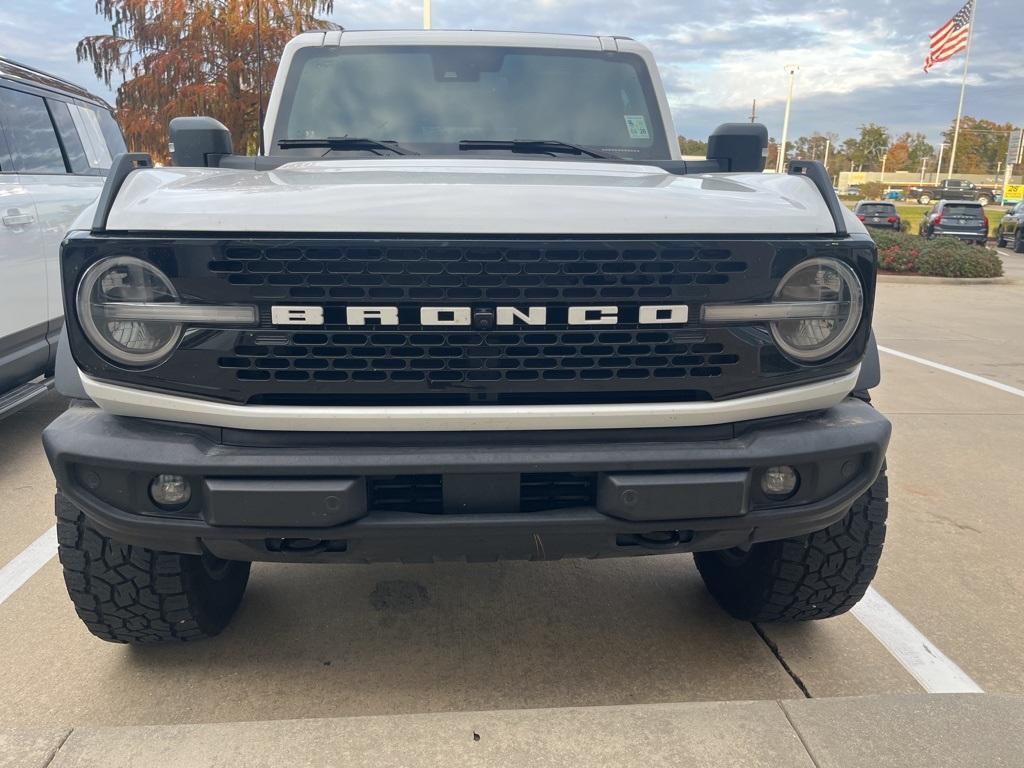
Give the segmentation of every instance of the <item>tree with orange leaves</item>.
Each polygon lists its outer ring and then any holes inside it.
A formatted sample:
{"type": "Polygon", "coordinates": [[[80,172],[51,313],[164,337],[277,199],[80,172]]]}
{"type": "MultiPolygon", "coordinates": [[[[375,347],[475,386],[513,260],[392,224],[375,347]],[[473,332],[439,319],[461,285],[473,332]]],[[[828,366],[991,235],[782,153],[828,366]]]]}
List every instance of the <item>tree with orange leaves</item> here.
{"type": "Polygon", "coordinates": [[[118,73],[122,80],[116,95],[117,116],[130,147],[165,160],[168,155],[167,125],[172,117],[190,115],[211,115],[229,127],[237,150],[252,152],[257,148],[260,84],[268,94],[283,48],[289,39],[303,30],[337,28],[335,24],[316,18],[316,14],[332,12],[334,0],[96,0],[96,12],[112,22],[112,34],[86,37],[77,44],[78,61],[91,61],[97,76],[110,87],[118,73]],[[262,67],[257,53],[259,37],[263,53],[262,67]]]}
{"type": "Polygon", "coordinates": [[[886,162],[887,170],[892,171],[899,171],[906,170],[910,156],[910,146],[905,142],[898,140],[887,149],[886,162]]]}

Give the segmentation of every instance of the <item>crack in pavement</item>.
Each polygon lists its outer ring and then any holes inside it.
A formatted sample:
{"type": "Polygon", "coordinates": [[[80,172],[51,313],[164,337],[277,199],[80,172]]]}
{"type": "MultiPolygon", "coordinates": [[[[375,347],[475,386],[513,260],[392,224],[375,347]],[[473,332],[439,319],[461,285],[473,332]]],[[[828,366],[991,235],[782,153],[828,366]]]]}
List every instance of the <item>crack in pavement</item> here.
{"type": "Polygon", "coordinates": [[[958,522],[952,519],[928,510],[919,510],[923,513],[939,521],[946,523],[960,530],[970,531],[979,534],[985,533],[980,529],[965,523],[958,522]]]}
{"type": "Polygon", "coordinates": [[[794,683],[807,699],[813,698],[804,682],[801,678],[790,666],[783,657],[777,644],[769,638],[767,634],[761,626],[757,622],[752,622],[751,625],[759,636],[794,683]]]}

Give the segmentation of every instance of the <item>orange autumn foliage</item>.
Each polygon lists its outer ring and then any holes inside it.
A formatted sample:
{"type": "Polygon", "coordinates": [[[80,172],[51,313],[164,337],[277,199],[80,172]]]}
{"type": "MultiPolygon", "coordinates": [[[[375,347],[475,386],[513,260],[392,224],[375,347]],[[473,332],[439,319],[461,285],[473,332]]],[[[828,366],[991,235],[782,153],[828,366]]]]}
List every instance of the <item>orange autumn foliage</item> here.
{"type": "Polygon", "coordinates": [[[172,117],[188,115],[209,115],[221,121],[231,130],[236,152],[253,152],[258,144],[258,83],[262,76],[264,92],[268,96],[284,45],[296,34],[305,30],[338,28],[315,15],[333,11],[333,0],[96,0],[96,12],[112,22],[111,34],[86,37],[77,44],[77,60],[92,62],[96,75],[110,87],[119,79],[123,81],[116,88],[117,116],[130,147],[166,161],[168,154],[167,125],[172,117]],[[262,73],[257,62],[257,1],[263,53],[262,73]]]}

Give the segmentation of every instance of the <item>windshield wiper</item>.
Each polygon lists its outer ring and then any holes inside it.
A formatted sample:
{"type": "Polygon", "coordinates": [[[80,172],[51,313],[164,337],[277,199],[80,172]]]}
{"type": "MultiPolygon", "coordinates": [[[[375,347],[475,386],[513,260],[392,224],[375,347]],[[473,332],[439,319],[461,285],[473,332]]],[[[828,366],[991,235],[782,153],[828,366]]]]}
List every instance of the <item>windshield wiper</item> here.
{"type": "Polygon", "coordinates": [[[525,139],[509,140],[485,140],[467,139],[459,142],[459,151],[494,150],[508,150],[514,153],[537,154],[568,154],[581,155],[599,159],[622,159],[611,155],[601,153],[578,145],[556,140],[529,140],[525,139]]]}
{"type": "Polygon", "coordinates": [[[340,137],[288,139],[278,140],[278,146],[282,149],[318,148],[325,148],[329,151],[371,151],[379,155],[382,150],[398,155],[408,155],[410,151],[401,147],[396,141],[344,136],[340,137]]]}

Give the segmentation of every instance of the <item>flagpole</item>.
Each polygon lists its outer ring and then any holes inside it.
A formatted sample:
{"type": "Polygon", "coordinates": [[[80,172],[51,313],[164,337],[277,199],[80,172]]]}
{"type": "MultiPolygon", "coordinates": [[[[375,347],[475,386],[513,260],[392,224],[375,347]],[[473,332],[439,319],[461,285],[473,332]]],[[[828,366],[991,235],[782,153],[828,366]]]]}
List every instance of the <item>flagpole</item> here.
{"type": "Polygon", "coordinates": [[[978,0],[974,0],[972,4],[971,11],[970,24],[963,71],[959,103],[952,145],[949,160],[947,179],[952,178],[962,116],[971,45],[973,37],[975,19],[978,0]]]}

